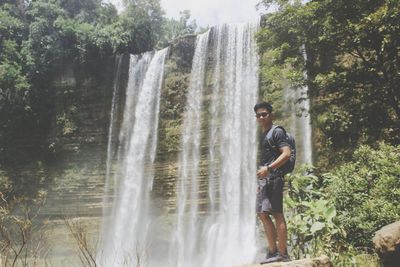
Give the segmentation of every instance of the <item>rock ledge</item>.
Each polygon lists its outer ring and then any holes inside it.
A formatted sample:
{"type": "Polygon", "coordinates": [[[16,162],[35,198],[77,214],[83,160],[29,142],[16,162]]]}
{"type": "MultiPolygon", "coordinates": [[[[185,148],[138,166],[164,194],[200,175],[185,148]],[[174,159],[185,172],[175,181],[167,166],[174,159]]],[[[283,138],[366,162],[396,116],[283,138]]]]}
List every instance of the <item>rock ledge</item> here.
{"type": "Polygon", "coordinates": [[[267,264],[251,264],[247,265],[237,266],[235,267],[265,267],[263,266],[272,267],[332,267],[333,265],[329,258],[326,256],[319,256],[321,257],[313,258],[309,258],[297,260],[295,260],[288,262],[279,262],[267,264]]]}

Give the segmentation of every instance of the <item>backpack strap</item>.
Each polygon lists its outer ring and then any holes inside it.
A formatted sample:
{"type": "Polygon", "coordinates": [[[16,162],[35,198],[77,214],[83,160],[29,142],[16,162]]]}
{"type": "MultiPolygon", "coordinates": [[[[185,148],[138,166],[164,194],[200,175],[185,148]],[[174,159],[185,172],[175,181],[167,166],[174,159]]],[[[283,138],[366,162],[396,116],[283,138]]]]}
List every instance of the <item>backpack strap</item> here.
{"type": "Polygon", "coordinates": [[[272,125],[271,129],[268,132],[266,136],[267,141],[269,145],[273,148],[278,155],[280,154],[280,152],[273,138],[273,134],[276,128],[280,128],[284,131],[285,135],[287,135],[286,131],[282,126],[276,125],[272,125]]]}

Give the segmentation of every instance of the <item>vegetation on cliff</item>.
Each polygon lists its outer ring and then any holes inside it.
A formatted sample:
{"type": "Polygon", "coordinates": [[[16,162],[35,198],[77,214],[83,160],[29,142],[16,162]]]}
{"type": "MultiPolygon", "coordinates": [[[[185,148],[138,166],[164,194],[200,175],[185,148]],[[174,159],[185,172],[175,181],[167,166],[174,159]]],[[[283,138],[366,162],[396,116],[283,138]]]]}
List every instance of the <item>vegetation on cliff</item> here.
{"type": "MultiPolygon", "coordinates": [[[[190,20],[190,11],[182,11],[180,20],[166,19],[159,0],[143,0],[127,1],[126,9],[119,15],[113,5],[103,3],[99,0],[50,0],[16,1],[10,0],[0,3],[0,143],[1,159],[6,160],[12,156],[14,141],[20,134],[21,140],[33,141],[30,143],[42,145],[39,139],[47,134],[49,126],[49,121],[54,109],[55,92],[51,82],[59,71],[70,65],[77,69],[79,65],[87,72],[91,70],[96,71],[97,66],[107,64],[106,59],[116,54],[129,53],[137,54],[161,47],[179,35],[193,33],[197,28],[195,21],[190,20]]],[[[76,123],[68,110],[79,108],[75,103],[71,103],[66,109],[57,116],[60,127],[65,128],[68,136],[76,127],[76,123]]],[[[80,98],[73,92],[66,92],[73,98],[80,98]]]]}

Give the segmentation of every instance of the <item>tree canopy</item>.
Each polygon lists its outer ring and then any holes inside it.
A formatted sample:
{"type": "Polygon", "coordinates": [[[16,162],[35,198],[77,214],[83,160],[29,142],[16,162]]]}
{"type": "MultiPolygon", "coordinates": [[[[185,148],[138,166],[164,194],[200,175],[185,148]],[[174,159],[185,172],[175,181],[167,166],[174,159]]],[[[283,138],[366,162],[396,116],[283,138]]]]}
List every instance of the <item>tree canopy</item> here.
{"type": "MultiPolygon", "coordinates": [[[[306,83],[309,88],[309,97],[312,104],[311,112],[313,119],[319,159],[329,165],[346,158],[360,144],[373,144],[380,139],[394,144],[399,144],[400,128],[400,90],[399,86],[400,72],[400,19],[398,15],[400,10],[400,2],[395,0],[366,1],[362,0],[351,1],[339,0],[314,0],[304,4],[300,1],[281,1],[265,0],[259,4],[267,7],[273,4],[279,7],[276,12],[265,15],[265,26],[259,35],[258,43],[262,54],[272,56],[272,66],[287,71],[283,74],[295,87],[306,83]],[[340,152],[334,157],[327,156],[332,149],[340,152]],[[306,60],[301,50],[305,46],[306,60]]],[[[266,77],[265,87],[273,83],[273,77],[266,77]]]]}

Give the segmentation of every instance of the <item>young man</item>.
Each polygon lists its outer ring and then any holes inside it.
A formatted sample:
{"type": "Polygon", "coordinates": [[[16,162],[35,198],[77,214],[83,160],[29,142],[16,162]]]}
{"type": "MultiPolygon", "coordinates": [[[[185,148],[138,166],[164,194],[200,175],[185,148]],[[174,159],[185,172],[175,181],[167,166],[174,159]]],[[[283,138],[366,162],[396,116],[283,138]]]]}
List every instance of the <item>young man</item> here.
{"type": "Polygon", "coordinates": [[[287,238],[287,231],[285,219],[283,213],[283,193],[284,179],[283,175],[278,168],[284,165],[286,161],[290,158],[291,152],[290,146],[286,141],[286,133],[280,128],[275,128],[272,137],[276,146],[280,153],[278,157],[273,153],[273,149],[266,138],[268,132],[273,125],[272,107],[270,103],[262,102],[255,105],[254,110],[256,114],[257,121],[262,128],[263,132],[260,142],[260,166],[257,172],[258,181],[257,204],[257,213],[263,224],[268,244],[268,250],[266,258],[261,264],[280,261],[289,261],[286,244],[287,238]],[[273,222],[271,216],[275,219],[275,225],[273,222]]]}

